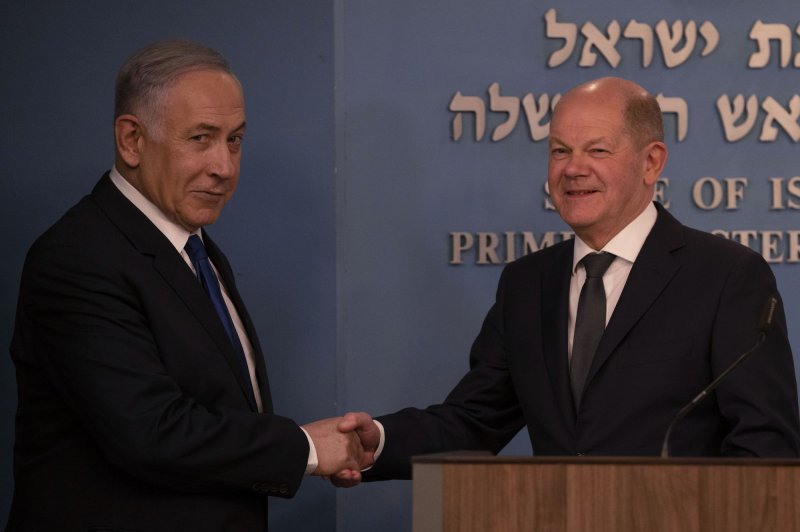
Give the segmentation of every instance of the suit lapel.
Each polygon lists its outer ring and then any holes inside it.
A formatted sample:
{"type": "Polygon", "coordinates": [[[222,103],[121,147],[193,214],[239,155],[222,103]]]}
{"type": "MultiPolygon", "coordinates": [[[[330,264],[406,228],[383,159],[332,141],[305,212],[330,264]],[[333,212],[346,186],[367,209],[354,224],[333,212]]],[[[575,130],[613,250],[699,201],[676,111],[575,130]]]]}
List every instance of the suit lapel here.
{"type": "Polygon", "coordinates": [[[587,385],[630,331],[663,291],[680,267],[670,253],[683,245],[682,225],[657,204],[658,217],[654,226],[647,238],[632,268],[619,300],[600,342],[587,378],[587,385]]]}
{"type": "Polygon", "coordinates": [[[256,369],[256,375],[259,385],[264,413],[272,413],[271,395],[264,360],[256,331],[246,307],[236,286],[234,273],[227,258],[203,229],[203,235],[209,257],[217,269],[245,328],[246,333],[253,349],[253,356],[256,369]]]}
{"type": "Polygon", "coordinates": [[[575,411],[571,391],[568,357],[569,292],[574,242],[555,252],[549,267],[543,268],[541,292],[543,353],[549,377],[556,397],[556,401],[563,414],[563,419],[575,420],[575,411]]]}
{"type": "MultiPolygon", "coordinates": [[[[106,174],[93,190],[93,197],[109,218],[129,239],[134,247],[144,255],[151,256],[154,268],[185,303],[190,313],[196,318],[225,358],[245,397],[249,397],[246,386],[251,388],[250,382],[245,382],[232,345],[218,316],[209,298],[187,264],[164,235],[117,189],[106,174]]],[[[248,399],[251,408],[256,411],[256,406],[248,399]]],[[[231,286],[229,280],[227,286],[231,286]]]]}

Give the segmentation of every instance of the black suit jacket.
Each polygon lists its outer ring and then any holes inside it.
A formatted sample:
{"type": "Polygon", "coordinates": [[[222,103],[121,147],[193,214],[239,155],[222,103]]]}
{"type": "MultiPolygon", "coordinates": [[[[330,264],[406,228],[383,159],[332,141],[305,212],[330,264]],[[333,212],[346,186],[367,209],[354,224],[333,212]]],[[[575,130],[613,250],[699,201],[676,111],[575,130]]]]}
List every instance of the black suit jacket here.
{"type": "Polygon", "coordinates": [[[15,491],[7,530],[250,531],[266,529],[266,495],[293,496],[301,481],[308,457],[308,441],[296,423],[272,413],[267,374],[255,331],[237,290],[229,263],[205,232],[206,247],[242,318],[254,348],[264,410],[260,415],[243,390],[245,385],[230,342],[208,298],[187,264],[158,229],[117,190],[106,174],[95,189],[32,245],[24,266],[11,353],[16,366],[19,398],[14,461],[15,491]]]}
{"type": "MultiPolygon", "coordinates": [[[[462,449],[487,449],[497,453],[523,426],[527,426],[535,455],[658,455],[664,434],[672,416],[758,339],[757,324],[768,297],[778,294],[773,274],[761,256],[742,245],[683,226],[659,205],[657,220],[637,258],[593,360],[579,412],[575,411],[570,390],[567,349],[568,301],[574,241],[567,241],[527,256],[505,267],[494,303],[471,350],[470,370],[442,404],[420,410],[412,408],[379,418],[386,430],[386,445],[375,467],[367,474],[371,478],[409,478],[411,455],[462,449]]],[[[800,451],[800,426],[794,367],[781,303],[765,344],[677,426],[671,438],[671,454],[687,456],[743,455],[748,456],[797,456],[800,451]]]]}

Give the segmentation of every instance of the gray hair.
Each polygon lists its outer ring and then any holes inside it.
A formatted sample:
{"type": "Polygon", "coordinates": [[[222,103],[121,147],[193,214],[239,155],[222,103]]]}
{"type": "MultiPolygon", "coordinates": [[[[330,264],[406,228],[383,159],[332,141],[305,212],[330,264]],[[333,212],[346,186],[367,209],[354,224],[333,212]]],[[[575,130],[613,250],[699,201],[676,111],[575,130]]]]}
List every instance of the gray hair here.
{"type": "Polygon", "coordinates": [[[117,76],[116,83],[114,118],[127,114],[134,114],[154,130],[160,130],[161,121],[156,119],[163,107],[167,91],[182,74],[199,70],[217,70],[228,74],[235,78],[226,59],[217,51],[203,45],[185,40],[169,40],[156,42],[139,50],[124,63],[117,76]]]}
{"type": "Polygon", "coordinates": [[[651,142],[658,141],[662,143],[664,139],[663,122],[663,115],[656,98],[649,93],[629,94],[624,113],[624,121],[626,130],[637,146],[642,147],[651,142]]]}

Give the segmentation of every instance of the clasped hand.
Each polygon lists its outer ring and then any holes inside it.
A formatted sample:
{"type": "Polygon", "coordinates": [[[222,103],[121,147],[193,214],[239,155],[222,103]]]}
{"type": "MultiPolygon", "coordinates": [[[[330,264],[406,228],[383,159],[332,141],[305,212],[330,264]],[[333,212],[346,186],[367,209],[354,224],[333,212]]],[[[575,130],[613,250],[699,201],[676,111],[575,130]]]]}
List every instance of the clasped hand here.
{"type": "Polygon", "coordinates": [[[363,412],[345,414],[343,417],[323,419],[303,426],[313,441],[317,452],[318,465],[313,474],[330,479],[333,484],[339,487],[353,487],[361,482],[361,471],[373,465],[380,438],[380,432],[370,416],[363,412]]]}

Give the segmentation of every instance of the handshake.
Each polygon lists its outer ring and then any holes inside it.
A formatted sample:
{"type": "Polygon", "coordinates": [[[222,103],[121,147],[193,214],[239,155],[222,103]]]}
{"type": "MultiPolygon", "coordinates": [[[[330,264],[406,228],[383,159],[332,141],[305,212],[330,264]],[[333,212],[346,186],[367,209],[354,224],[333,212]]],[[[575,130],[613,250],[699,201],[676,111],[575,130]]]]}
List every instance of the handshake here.
{"type": "Polygon", "coordinates": [[[350,412],[341,417],[324,419],[302,426],[313,441],[317,454],[318,466],[312,474],[328,479],[337,487],[351,487],[361,483],[361,471],[373,465],[376,459],[375,454],[378,448],[381,436],[379,428],[369,414],[362,412],[350,412]]]}

